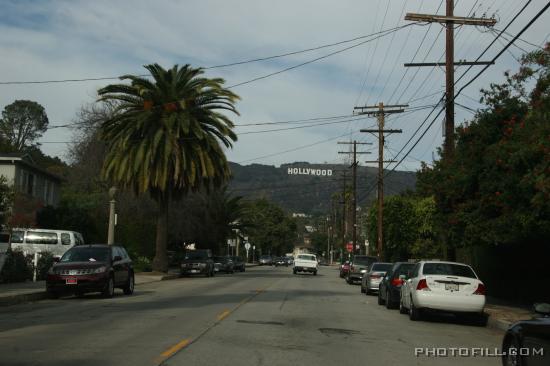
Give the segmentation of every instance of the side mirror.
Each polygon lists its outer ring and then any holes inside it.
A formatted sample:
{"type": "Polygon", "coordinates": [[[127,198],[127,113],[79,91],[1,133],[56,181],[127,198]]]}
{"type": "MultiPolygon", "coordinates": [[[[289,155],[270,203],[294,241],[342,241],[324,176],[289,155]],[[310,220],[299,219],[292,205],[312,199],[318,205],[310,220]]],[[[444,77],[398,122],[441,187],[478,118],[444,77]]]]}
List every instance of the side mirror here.
{"type": "Polygon", "coordinates": [[[122,260],[122,257],[118,255],[113,258],[113,262],[117,262],[122,260]]]}

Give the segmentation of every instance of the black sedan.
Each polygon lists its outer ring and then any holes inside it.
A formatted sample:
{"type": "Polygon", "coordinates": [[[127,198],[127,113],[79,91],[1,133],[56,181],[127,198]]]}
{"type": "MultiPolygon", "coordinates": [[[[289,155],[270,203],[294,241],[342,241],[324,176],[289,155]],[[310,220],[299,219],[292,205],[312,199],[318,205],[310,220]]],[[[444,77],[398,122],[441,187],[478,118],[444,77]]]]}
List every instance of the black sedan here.
{"type": "Polygon", "coordinates": [[[234,273],[234,264],[230,257],[228,256],[218,256],[213,258],[214,262],[214,270],[217,272],[234,273]]]}
{"type": "Polygon", "coordinates": [[[230,257],[233,262],[235,271],[245,272],[245,268],[246,268],[245,262],[242,257],[238,256],[232,256],[230,257]]]}
{"type": "Polygon", "coordinates": [[[402,285],[407,278],[409,271],[411,271],[415,264],[406,262],[396,262],[383,278],[379,285],[378,298],[378,304],[381,305],[385,304],[388,309],[399,307],[400,299],[400,290],[402,285]]]}
{"type": "Polygon", "coordinates": [[[88,292],[101,292],[104,297],[112,297],[116,288],[121,288],[127,296],[134,292],[134,274],[132,262],[124,248],[116,245],[95,244],[76,246],[70,249],[50,268],[46,280],[46,290],[51,297],[55,298],[62,294],[74,294],[81,295],[88,292]]]}
{"type": "Polygon", "coordinates": [[[535,305],[535,312],[539,315],[531,320],[520,321],[510,326],[505,335],[502,346],[502,364],[505,366],[517,365],[518,366],[546,366],[550,365],[550,304],[541,303],[535,305]]]}

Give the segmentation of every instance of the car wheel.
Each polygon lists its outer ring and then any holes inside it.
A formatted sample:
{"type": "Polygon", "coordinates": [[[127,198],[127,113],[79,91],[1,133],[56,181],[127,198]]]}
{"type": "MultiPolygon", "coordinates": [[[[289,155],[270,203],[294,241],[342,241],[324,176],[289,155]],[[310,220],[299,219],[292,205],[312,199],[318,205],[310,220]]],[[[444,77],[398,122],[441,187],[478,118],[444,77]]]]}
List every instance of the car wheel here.
{"type": "Polygon", "coordinates": [[[314,275],[316,276],[317,275],[317,271],[314,271],[313,274],[314,275]]]}
{"type": "Polygon", "coordinates": [[[411,297],[410,301],[409,316],[410,320],[412,321],[416,321],[420,320],[421,316],[421,310],[415,307],[411,297]]]}
{"type": "Polygon", "coordinates": [[[132,271],[129,275],[128,281],[127,283],[123,289],[124,294],[126,295],[130,295],[134,293],[135,280],[133,272],[132,271]]]}
{"type": "Polygon", "coordinates": [[[521,366],[524,364],[522,359],[519,353],[519,343],[514,336],[510,336],[505,343],[501,352],[506,354],[502,356],[502,364],[505,366],[521,366]]]}
{"type": "Polygon", "coordinates": [[[385,304],[387,309],[392,309],[393,307],[390,291],[386,291],[386,295],[385,304]]]}
{"type": "Polygon", "coordinates": [[[407,314],[408,310],[404,307],[402,301],[400,301],[399,304],[399,310],[400,314],[407,314]]]}
{"type": "Polygon", "coordinates": [[[384,301],[381,296],[381,292],[379,291],[377,298],[378,305],[384,305],[384,301]]]}
{"type": "Polygon", "coordinates": [[[108,280],[102,292],[103,297],[106,298],[112,298],[114,295],[114,290],[115,292],[114,285],[114,279],[112,275],[111,275],[108,280]]]}

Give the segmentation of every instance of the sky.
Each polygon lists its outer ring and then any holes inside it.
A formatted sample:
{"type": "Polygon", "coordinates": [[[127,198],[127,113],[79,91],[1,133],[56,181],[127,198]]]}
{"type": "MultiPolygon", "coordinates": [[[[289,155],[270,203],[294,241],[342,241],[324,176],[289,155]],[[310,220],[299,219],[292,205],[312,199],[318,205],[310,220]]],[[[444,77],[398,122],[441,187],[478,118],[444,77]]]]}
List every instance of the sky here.
{"type": "MultiPolygon", "coordinates": [[[[227,153],[229,160],[246,165],[254,163],[276,165],[298,161],[314,163],[346,163],[348,146],[336,142],[355,140],[374,144],[361,146],[361,151],[377,150],[375,137],[358,130],[375,127],[376,119],[364,116],[352,116],[355,106],[379,104],[409,104],[406,113],[390,115],[386,121],[387,128],[401,129],[403,133],[387,136],[384,159],[400,159],[421,133],[424,128],[406,145],[441,97],[444,89],[445,75],[442,68],[404,68],[403,63],[444,61],[445,32],[439,24],[412,24],[404,19],[405,13],[445,14],[445,0],[337,0],[282,0],[274,1],[232,0],[142,1],[138,0],[50,1],[0,0],[0,109],[18,99],[34,100],[44,106],[52,126],[73,123],[81,106],[96,102],[98,89],[117,80],[28,84],[4,84],[15,81],[38,81],[114,77],[126,74],[145,74],[144,64],[157,63],[167,68],[175,64],[207,67],[284,54],[349,40],[387,30],[377,39],[373,36],[311,51],[268,60],[206,70],[206,77],[223,77],[241,99],[236,106],[240,116],[232,116],[239,139],[227,153]],[[320,58],[319,60],[240,86],[236,84],[281,71],[320,58]],[[245,126],[240,125],[283,121],[299,121],[288,124],[245,126]],[[323,120],[317,118],[349,116],[323,120]]],[[[550,12],[546,12],[520,39],[457,98],[456,125],[472,119],[474,110],[484,107],[478,102],[481,88],[487,88],[491,82],[503,82],[503,72],[517,70],[520,55],[543,44],[549,37],[550,12]]],[[[497,18],[496,30],[502,30],[528,0],[455,0],[455,16],[485,16],[497,18]]],[[[475,60],[495,38],[495,31],[473,26],[462,26],[455,29],[455,60],[475,60]]],[[[430,163],[443,140],[440,116],[401,164],[398,170],[417,170],[421,160],[430,163]]],[[[74,130],[70,128],[51,128],[40,139],[44,153],[68,160],[68,148],[74,139],[74,130]]],[[[514,36],[547,2],[542,0],[533,0],[506,31],[514,36]]],[[[480,60],[489,60],[501,50],[506,40],[499,38],[480,60]]],[[[456,83],[458,89],[482,68],[476,65],[456,83]]],[[[455,79],[459,79],[468,67],[457,67],[455,79]]],[[[360,156],[362,160],[376,160],[375,154],[360,156]]]]}

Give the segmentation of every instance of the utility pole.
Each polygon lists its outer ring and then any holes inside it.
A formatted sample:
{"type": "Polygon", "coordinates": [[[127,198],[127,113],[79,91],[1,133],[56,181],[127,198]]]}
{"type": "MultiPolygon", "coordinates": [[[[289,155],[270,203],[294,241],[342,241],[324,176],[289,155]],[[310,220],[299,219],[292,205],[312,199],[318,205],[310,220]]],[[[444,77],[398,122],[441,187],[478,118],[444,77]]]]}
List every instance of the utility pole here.
{"type": "Polygon", "coordinates": [[[444,16],[426,14],[406,13],[405,20],[428,22],[431,23],[435,22],[445,24],[446,30],[446,44],[445,51],[446,59],[444,64],[438,63],[408,63],[404,65],[405,67],[432,66],[445,66],[446,78],[445,107],[445,133],[444,152],[448,155],[452,155],[454,148],[454,67],[466,65],[483,65],[494,64],[494,62],[468,62],[464,61],[458,62],[454,62],[454,28],[455,24],[466,25],[472,25],[490,27],[496,25],[496,20],[487,18],[459,17],[454,17],[454,0],[446,0],[446,15],[444,16]]]}
{"type": "Polygon", "coordinates": [[[343,206],[342,215],[342,242],[344,249],[346,246],[346,195],[346,173],[344,170],[343,175],[343,184],[342,197],[342,201],[340,202],[343,206]]]}
{"type": "Polygon", "coordinates": [[[339,154],[353,154],[353,161],[351,165],[353,178],[352,179],[352,192],[353,190],[352,199],[352,223],[353,227],[352,231],[353,253],[357,252],[356,251],[357,241],[357,220],[356,216],[357,204],[357,169],[358,163],[357,158],[357,154],[370,154],[370,152],[357,152],[357,145],[372,145],[372,143],[357,142],[355,139],[353,142],[338,142],[338,144],[353,144],[353,152],[344,152],[340,151],[339,154]]]}
{"type": "Polygon", "coordinates": [[[361,129],[360,132],[364,132],[378,134],[378,143],[379,157],[377,161],[368,161],[370,162],[378,162],[377,197],[378,204],[377,217],[377,255],[380,261],[383,259],[383,216],[384,194],[384,186],[383,182],[384,176],[383,164],[387,161],[384,161],[384,153],[385,133],[402,133],[402,130],[392,129],[385,129],[385,114],[404,113],[404,108],[409,106],[407,105],[389,105],[385,106],[382,102],[375,106],[354,107],[355,110],[362,110],[358,114],[362,115],[364,114],[378,117],[378,129],[361,129]]]}

